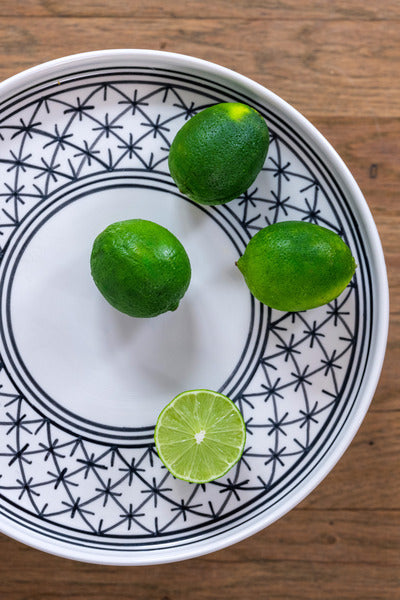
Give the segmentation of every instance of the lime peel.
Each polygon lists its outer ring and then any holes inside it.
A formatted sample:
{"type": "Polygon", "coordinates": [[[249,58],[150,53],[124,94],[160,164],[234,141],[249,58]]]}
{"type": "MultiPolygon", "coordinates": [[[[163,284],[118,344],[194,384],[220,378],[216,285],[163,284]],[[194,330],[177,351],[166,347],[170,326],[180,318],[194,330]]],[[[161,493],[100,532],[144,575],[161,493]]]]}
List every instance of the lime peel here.
{"type": "Polygon", "coordinates": [[[238,197],[252,185],[264,165],[269,145],[269,130],[263,116],[254,108],[242,103],[226,102],[210,106],[198,112],[182,126],[174,138],[169,151],[168,162],[170,173],[179,190],[192,200],[201,204],[212,205],[224,204],[238,197]]]}
{"type": "Polygon", "coordinates": [[[284,221],[267,226],[256,233],[248,243],[244,253],[236,263],[243,276],[250,291],[259,301],[274,309],[291,312],[308,310],[331,302],[342,293],[354,275],[356,263],[350,249],[338,234],[322,226],[304,221],[284,221]]]}
{"type": "Polygon", "coordinates": [[[116,309],[133,317],[147,318],[157,316],[168,311],[175,311],[188,288],[191,277],[191,267],[189,257],[181,243],[171,231],[156,223],[142,219],[131,219],[113,223],[98,235],[94,241],[90,258],[91,273],[95,284],[106,300],[116,309]]]}

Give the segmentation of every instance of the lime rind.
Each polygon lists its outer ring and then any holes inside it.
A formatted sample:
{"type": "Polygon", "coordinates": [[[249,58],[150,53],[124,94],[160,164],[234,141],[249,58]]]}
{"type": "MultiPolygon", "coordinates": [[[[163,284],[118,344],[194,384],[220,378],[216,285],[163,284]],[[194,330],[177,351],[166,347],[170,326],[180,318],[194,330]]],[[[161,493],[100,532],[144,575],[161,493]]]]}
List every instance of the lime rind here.
{"type": "Polygon", "coordinates": [[[243,254],[236,263],[243,276],[250,291],[257,300],[274,309],[290,312],[304,311],[328,304],[341,295],[349,284],[355,272],[357,265],[349,247],[337,233],[325,227],[305,221],[285,221],[269,225],[256,233],[250,240],[243,254]]]}
{"type": "Polygon", "coordinates": [[[174,477],[189,482],[202,484],[222,477],[239,461],[243,453],[246,439],[246,430],[244,420],[239,410],[231,400],[222,394],[205,389],[183,392],[174,398],[161,412],[157,420],[154,436],[156,448],[160,459],[174,477]],[[195,435],[204,430],[206,432],[200,443],[196,443],[195,435]],[[226,429],[221,426],[224,420],[228,420],[226,429]],[[215,413],[222,412],[214,423],[215,413]],[[172,434],[172,439],[167,439],[172,434]]]}
{"type": "Polygon", "coordinates": [[[190,260],[183,245],[171,231],[152,221],[141,219],[130,219],[109,224],[94,240],[90,257],[90,267],[93,281],[103,296],[113,307],[121,312],[137,318],[150,318],[177,309],[189,286],[191,278],[191,269],[190,260]]]}
{"type": "Polygon", "coordinates": [[[270,137],[267,124],[262,115],[255,109],[245,104],[224,102],[210,106],[200,111],[185,123],[176,134],[169,149],[168,164],[170,173],[179,190],[194,201],[206,205],[224,204],[238,197],[250,187],[263,167],[268,150],[270,137]]]}

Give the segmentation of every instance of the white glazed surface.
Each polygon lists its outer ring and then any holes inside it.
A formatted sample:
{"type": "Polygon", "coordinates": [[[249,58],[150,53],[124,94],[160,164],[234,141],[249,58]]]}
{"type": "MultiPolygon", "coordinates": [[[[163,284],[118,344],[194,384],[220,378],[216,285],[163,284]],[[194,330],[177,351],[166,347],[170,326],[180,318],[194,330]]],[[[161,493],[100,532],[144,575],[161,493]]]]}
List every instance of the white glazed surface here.
{"type": "Polygon", "coordinates": [[[150,564],[181,560],[221,549],[259,531],[293,508],[326,476],[348,446],[365,416],[379,377],[386,344],[388,320],[387,278],[379,237],[364,198],[342,160],[308,121],[278,97],[246,78],[214,64],[181,55],[144,50],[98,51],[56,60],[13,77],[0,85],[1,186],[1,322],[0,457],[0,527],[3,532],[34,547],[72,559],[109,564],[150,564]],[[298,218],[330,227],[345,237],[359,265],[353,284],[331,305],[289,316],[254,302],[234,264],[252,235],[270,222],[298,218]],[[197,109],[227,99],[245,101],[262,111],[273,135],[264,169],[248,192],[225,207],[201,208],[184,198],[172,183],[167,166],[168,147],[176,131],[197,109]],[[171,229],[185,245],[192,263],[193,281],[178,310],[150,320],[131,319],[108,306],[90,279],[89,258],[93,238],[109,223],[128,218],[149,218],[171,229]],[[174,480],[162,467],[153,447],[152,432],[158,412],[173,396],[187,388],[215,388],[229,395],[242,410],[249,432],[243,461],[222,479],[202,487],[174,480]]]}

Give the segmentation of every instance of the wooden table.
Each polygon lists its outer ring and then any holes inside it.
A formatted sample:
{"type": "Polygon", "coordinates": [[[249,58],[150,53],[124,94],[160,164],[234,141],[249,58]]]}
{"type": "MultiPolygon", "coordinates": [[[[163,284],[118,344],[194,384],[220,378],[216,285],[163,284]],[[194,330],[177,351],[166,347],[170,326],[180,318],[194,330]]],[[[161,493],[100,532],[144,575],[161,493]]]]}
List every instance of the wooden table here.
{"type": "Polygon", "coordinates": [[[82,564],[46,555],[0,535],[0,599],[5,600],[110,600],[253,599],[400,599],[400,367],[400,263],[399,259],[400,213],[398,206],[400,137],[400,0],[290,0],[270,2],[266,0],[76,0],[0,0],[0,80],[43,61],[82,51],[117,47],[162,49],[196,56],[230,67],[268,87],[297,108],[319,128],[346,161],[364,193],[379,229],[385,253],[391,289],[391,324],[386,359],[378,388],[367,416],[351,446],[334,470],[301,505],[264,531],[235,546],[201,558],[175,564],[140,568],[119,568],[82,564]]]}

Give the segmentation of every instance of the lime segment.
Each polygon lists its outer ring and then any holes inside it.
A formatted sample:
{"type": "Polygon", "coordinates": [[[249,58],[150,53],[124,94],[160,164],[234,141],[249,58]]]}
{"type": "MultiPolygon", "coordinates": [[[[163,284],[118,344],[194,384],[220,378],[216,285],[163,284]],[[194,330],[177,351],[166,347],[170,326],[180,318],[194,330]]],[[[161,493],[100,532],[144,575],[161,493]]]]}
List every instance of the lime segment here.
{"type": "Polygon", "coordinates": [[[171,473],[177,478],[196,483],[205,483],[221,477],[231,469],[239,460],[243,452],[246,436],[245,423],[239,410],[229,398],[217,392],[206,390],[193,390],[184,392],[175,397],[163,410],[158,417],[154,437],[157,450],[160,458],[171,473]]]}

